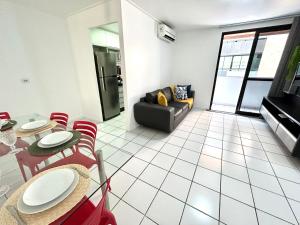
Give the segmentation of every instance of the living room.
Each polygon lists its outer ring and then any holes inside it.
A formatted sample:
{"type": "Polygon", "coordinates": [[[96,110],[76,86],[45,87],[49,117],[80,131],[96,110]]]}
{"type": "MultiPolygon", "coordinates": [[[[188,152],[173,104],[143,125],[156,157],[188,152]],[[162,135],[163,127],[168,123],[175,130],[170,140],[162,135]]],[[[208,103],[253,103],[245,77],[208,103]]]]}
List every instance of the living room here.
{"type": "Polygon", "coordinates": [[[278,1],[175,1],[117,0],[77,0],[71,1],[5,0],[0,2],[1,53],[0,68],[2,87],[0,91],[3,97],[0,116],[0,224],[98,224],[139,225],[248,224],[300,224],[300,199],[298,195],[300,188],[300,111],[299,91],[300,63],[300,4],[298,0],[278,1]]]}

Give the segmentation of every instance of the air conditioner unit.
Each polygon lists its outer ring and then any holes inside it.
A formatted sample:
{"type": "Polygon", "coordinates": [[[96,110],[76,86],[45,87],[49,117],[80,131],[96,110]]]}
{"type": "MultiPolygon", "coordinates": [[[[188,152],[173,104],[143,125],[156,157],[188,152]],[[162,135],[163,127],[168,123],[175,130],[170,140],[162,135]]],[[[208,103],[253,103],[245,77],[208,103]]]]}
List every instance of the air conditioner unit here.
{"type": "Polygon", "coordinates": [[[176,34],[175,31],[168,26],[164,24],[158,24],[158,36],[159,38],[168,42],[174,42],[176,38],[176,34]]]}

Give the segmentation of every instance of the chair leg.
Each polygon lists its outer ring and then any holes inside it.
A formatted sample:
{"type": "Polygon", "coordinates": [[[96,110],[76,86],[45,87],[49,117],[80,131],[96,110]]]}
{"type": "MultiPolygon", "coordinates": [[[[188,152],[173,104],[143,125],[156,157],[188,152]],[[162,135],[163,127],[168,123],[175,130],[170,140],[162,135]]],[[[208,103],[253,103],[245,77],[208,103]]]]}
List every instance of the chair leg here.
{"type": "Polygon", "coordinates": [[[20,170],[25,182],[27,182],[27,181],[26,172],[25,174],[24,166],[19,163],[20,170]]]}
{"type": "Polygon", "coordinates": [[[105,225],[110,225],[108,224],[113,225],[117,225],[116,221],[114,216],[110,217],[109,217],[107,221],[107,224],[105,225]]]}
{"type": "Polygon", "coordinates": [[[108,223],[112,225],[117,225],[117,223],[113,214],[111,218],[110,216],[110,219],[108,223]]]}
{"type": "Polygon", "coordinates": [[[101,219],[100,224],[98,225],[117,225],[117,223],[113,214],[109,211],[104,210],[106,211],[103,212],[104,216],[101,219]]]}

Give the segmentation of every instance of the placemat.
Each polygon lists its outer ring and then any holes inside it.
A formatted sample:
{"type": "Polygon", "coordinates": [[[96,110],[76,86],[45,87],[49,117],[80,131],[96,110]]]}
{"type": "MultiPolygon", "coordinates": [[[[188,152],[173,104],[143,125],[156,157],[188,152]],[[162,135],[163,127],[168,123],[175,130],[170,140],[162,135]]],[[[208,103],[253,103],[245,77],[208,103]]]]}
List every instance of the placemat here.
{"type": "Polygon", "coordinates": [[[39,139],[28,147],[28,151],[31,155],[36,156],[46,156],[55,154],[64,150],[70,148],[76,144],[80,141],[81,133],[77,131],[70,131],[73,133],[73,137],[67,142],[61,145],[55,147],[49,148],[42,148],[38,146],[38,145],[39,139]]]}
{"type": "Polygon", "coordinates": [[[17,124],[17,121],[13,120],[9,120],[9,122],[5,125],[1,127],[0,131],[4,131],[9,129],[13,127],[17,124]]]}
{"type": "MultiPolygon", "coordinates": [[[[85,178],[82,176],[80,176],[78,184],[73,192],[63,201],[57,205],[43,212],[38,213],[30,215],[19,213],[21,218],[29,225],[44,225],[53,222],[68,212],[75,206],[79,203],[86,194],[88,190],[90,183],[90,178],[85,178]]],[[[29,185],[38,178],[43,175],[49,172],[49,171],[64,168],[76,168],[79,172],[79,174],[82,173],[89,175],[89,171],[86,167],[76,164],[67,165],[58,167],[47,170],[37,175],[32,178],[18,189],[9,197],[0,210],[0,224],[17,225],[17,221],[10,214],[6,209],[6,205],[11,205],[17,207],[16,205],[19,198],[24,192],[29,185]]]]}
{"type": "Polygon", "coordinates": [[[54,121],[49,121],[49,123],[46,127],[42,127],[42,128],[31,131],[25,131],[20,128],[16,131],[17,138],[18,137],[30,137],[35,135],[38,134],[48,131],[54,128],[58,125],[58,123],[54,121]]]}

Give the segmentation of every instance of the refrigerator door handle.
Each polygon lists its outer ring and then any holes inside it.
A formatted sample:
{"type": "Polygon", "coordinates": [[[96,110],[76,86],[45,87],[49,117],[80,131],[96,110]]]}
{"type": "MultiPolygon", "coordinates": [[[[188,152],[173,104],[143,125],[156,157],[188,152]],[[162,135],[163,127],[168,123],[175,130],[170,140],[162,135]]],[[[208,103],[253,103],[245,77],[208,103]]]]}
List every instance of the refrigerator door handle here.
{"type": "Polygon", "coordinates": [[[102,85],[103,91],[106,91],[106,87],[104,77],[104,68],[105,67],[101,66],[101,73],[102,77],[101,75],[102,85]]]}

